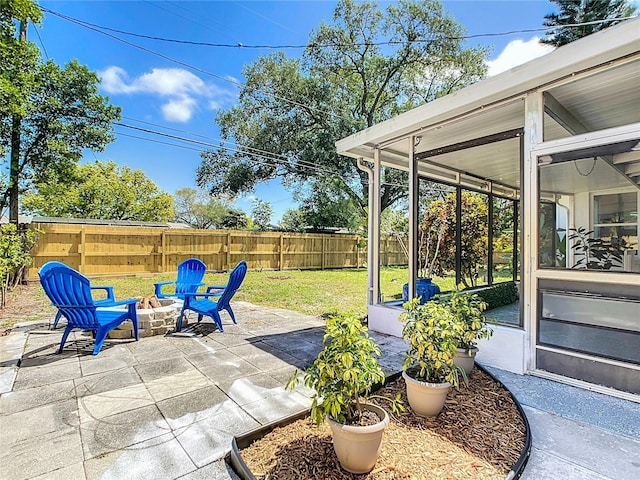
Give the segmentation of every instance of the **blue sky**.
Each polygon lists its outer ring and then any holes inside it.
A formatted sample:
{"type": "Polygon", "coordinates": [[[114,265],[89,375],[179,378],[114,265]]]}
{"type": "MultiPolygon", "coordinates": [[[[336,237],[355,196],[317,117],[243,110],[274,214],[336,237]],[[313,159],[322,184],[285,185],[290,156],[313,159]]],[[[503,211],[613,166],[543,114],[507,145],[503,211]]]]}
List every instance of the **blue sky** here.
{"type": "MultiPolygon", "coordinates": [[[[217,110],[228,108],[235,103],[243,65],[252,63],[258,56],[267,54],[272,50],[243,48],[217,48],[169,43],[112,33],[139,47],[124,43],[46,12],[43,24],[37,31],[30,29],[28,38],[41,47],[46,56],[62,64],[75,57],[102,77],[101,93],[109,96],[112,103],[122,107],[123,123],[214,144],[220,135],[214,119],[217,110]]],[[[41,6],[55,12],[100,26],[153,36],[222,44],[267,45],[304,45],[310,32],[324,20],[330,21],[336,2],[332,1],[86,1],[60,1],[40,0],[41,6]]],[[[116,127],[117,140],[103,152],[86,154],[83,161],[112,160],[119,164],[141,169],[162,189],[172,194],[181,187],[195,187],[195,172],[200,162],[199,147],[193,145],[183,148],[151,142],[128,136],[145,137],[174,144],[181,143],[174,139],[157,137],[123,127],[116,127]]],[[[544,15],[554,10],[554,5],[545,0],[527,1],[467,1],[443,1],[445,9],[472,35],[540,28],[544,15]]],[[[469,45],[491,45],[493,49],[490,66],[492,72],[497,73],[548,51],[538,44],[535,32],[510,35],[478,38],[469,41],[469,45]]],[[[274,181],[258,187],[253,194],[238,199],[235,205],[249,213],[253,196],[269,202],[274,210],[273,223],[277,222],[286,208],[295,208],[290,194],[274,181]]],[[[301,49],[288,49],[287,54],[292,57],[301,54],[301,49]]]]}

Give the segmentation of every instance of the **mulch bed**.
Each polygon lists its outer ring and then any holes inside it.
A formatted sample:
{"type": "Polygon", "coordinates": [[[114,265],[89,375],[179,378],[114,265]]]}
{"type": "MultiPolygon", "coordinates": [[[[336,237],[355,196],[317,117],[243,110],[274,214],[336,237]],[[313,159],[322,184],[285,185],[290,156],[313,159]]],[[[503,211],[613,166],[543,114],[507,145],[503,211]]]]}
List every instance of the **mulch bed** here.
{"type": "MultiPolygon", "coordinates": [[[[241,456],[257,479],[300,480],[306,479],[329,480],[357,480],[448,479],[504,479],[516,462],[525,446],[526,428],[517,408],[506,389],[487,374],[477,369],[471,372],[469,386],[450,391],[444,410],[434,419],[420,418],[411,412],[406,398],[404,381],[400,378],[376,393],[391,398],[400,393],[408,410],[399,416],[392,415],[389,427],[385,430],[381,455],[372,471],[364,475],[351,474],[341,469],[333,449],[330,430],[326,424],[316,427],[305,419],[277,428],[242,451],[241,456]]],[[[371,399],[389,411],[389,403],[383,400],[371,399]]]]}

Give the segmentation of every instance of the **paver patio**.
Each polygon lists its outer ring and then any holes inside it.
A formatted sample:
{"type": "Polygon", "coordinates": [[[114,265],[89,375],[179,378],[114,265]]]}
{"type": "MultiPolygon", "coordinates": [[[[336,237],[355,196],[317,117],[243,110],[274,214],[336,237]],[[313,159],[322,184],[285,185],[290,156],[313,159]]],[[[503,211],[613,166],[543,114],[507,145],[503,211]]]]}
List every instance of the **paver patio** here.
{"type": "MultiPolygon", "coordinates": [[[[238,325],[234,325],[223,315],[225,333],[217,332],[208,319],[202,324],[191,325],[180,333],[133,340],[108,340],[97,358],[91,355],[93,339],[80,332],[73,333],[61,356],[54,354],[63,332],[48,330],[48,321],[22,326],[0,340],[0,478],[5,479],[164,479],[237,478],[222,460],[230,447],[231,438],[310,406],[309,391],[300,385],[293,393],[284,389],[292,370],[308,366],[321,348],[325,321],[294,312],[234,302],[238,325]]],[[[534,436],[532,458],[523,478],[555,478],[557,472],[571,473],[570,478],[635,478],[640,468],[640,443],[634,439],[639,424],[637,404],[595,394],[545,380],[493,370],[525,406],[534,436]],[[602,420],[596,427],[587,418],[600,408],[616,409],[627,422],[624,426],[602,420]],[[582,400],[581,408],[561,410],[553,400],[568,394],[573,403],[582,400]],[[551,383],[556,389],[550,399],[539,393],[551,383]],[[604,468],[614,460],[617,467],[611,471],[604,468]],[[580,414],[585,405],[592,411],[580,414]]],[[[401,366],[405,347],[401,339],[373,333],[383,352],[380,362],[387,374],[398,372],[401,366]]]]}

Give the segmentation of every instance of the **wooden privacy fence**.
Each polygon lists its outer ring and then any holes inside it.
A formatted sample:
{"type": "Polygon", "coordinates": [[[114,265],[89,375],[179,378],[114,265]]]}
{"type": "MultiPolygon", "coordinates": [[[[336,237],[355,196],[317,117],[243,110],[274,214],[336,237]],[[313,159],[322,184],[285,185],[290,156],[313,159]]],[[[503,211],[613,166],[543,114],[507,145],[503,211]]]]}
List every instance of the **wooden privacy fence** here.
{"type": "MultiPolygon", "coordinates": [[[[38,242],[33,252],[33,264],[27,274],[27,279],[34,280],[40,267],[50,260],[60,261],[89,276],[141,274],[150,274],[176,271],[179,263],[190,257],[196,257],[204,261],[211,272],[228,271],[243,258],[251,270],[324,269],[361,267],[367,263],[366,241],[358,235],[328,234],[302,234],[283,232],[261,232],[230,230],[204,230],[143,227],[37,223],[30,226],[40,231],[38,242]]],[[[381,263],[385,265],[406,265],[407,261],[402,242],[394,237],[382,238],[381,247],[381,263]]]]}

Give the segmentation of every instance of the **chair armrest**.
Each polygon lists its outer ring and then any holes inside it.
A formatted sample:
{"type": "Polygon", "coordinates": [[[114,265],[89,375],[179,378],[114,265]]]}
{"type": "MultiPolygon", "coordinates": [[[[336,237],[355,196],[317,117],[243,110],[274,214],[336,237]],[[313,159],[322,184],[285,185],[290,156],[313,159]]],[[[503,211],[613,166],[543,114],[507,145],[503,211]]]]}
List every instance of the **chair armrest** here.
{"type": "Polygon", "coordinates": [[[213,290],[223,290],[227,287],[225,286],[208,286],[206,292],[209,293],[213,290]]]}
{"type": "Polygon", "coordinates": [[[90,288],[93,290],[105,290],[106,292],[106,298],[100,300],[108,300],[115,301],[115,297],[114,293],[113,286],[91,286],[90,288]]]}
{"type": "Polygon", "coordinates": [[[163,297],[162,291],[161,293],[162,286],[174,284],[176,283],[172,281],[168,281],[164,282],[154,283],[155,292],[155,296],[159,298],[163,297]]]}
{"type": "Polygon", "coordinates": [[[188,284],[195,289],[194,290],[194,291],[198,291],[196,290],[201,287],[207,285],[203,282],[199,282],[199,283],[188,284]]]}
{"type": "Polygon", "coordinates": [[[110,306],[114,306],[129,305],[133,304],[135,305],[138,301],[138,299],[134,298],[124,300],[116,301],[110,306]]]}
{"type": "Polygon", "coordinates": [[[191,293],[184,293],[185,300],[188,298],[202,297],[206,298],[213,297],[218,297],[222,294],[218,293],[210,293],[198,292],[195,292],[191,293]]]}

